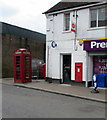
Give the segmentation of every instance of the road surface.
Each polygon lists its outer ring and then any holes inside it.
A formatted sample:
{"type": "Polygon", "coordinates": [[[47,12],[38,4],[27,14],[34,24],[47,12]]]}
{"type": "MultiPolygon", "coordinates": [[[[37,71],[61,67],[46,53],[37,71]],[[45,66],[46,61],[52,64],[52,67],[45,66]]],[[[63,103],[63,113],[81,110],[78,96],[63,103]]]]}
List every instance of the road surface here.
{"type": "Polygon", "coordinates": [[[24,88],[8,85],[2,85],[2,114],[3,118],[105,118],[105,104],[103,103],[92,101],[81,99],[73,97],[69,97],[67,96],[50,93],[46,92],[40,91],[24,88]]]}

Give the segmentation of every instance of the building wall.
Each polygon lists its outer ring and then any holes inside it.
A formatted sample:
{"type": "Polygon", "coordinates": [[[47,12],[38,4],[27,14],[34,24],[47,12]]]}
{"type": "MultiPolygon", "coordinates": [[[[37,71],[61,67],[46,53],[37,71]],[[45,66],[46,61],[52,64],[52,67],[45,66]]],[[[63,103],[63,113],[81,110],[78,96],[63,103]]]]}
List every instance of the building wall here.
{"type": "Polygon", "coordinates": [[[59,47],[53,48],[50,47],[49,50],[49,59],[48,57],[49,61],[48,59],[49,62],[47,63],[48,65],[48,77],[51,77],[57,79],[62,79],[62,65],[61,58],[62,60],[62,55],[71,54],[72,58],[71,67],[72,71],[71,72],[71,80],[75,80],[75,73],[74,75],[75,67],[75,62],[84,62],[83,65],[83,81],[85,81],[86,75],[86,53],[85,51],[83,52],[80,46],[79,49],[79,54],[78,52],[74,50],[73,41],[65,41],[61,42],[57,42],[58,46],[59,47]]]}
{"type": "MultiPolygon", "coordinates": [[[[75,62],[83,62],[83,81],[86,81],[87,77],[86,71],[87,73],[87,67],[89,72],[92,70],[92,67],[89,68],[87,62],[88,57],[87,56],[87,52],[85,51],[83,51],[83,45],[81,46],[78,44],[79,40],[88,39],[105,38],[105,27],[97,28],[90,28],[90,11],[87,7],[87,9],[82,9],[77,11],[78,18],[77,19],[77,46],[78,48],[76,52],[74,49],[74,42],[75,36],[74,32],[68,31],[67,32],[63,31],[64,21],[64,13],[57,14],[53,16],[54,15],[46,15],[47,19],[47,30],[46,47],[46,54],[47,72],[47,77],[52,78],[58,79],[62,79],[62,57],[61,55],[67,54],[71,54],[72,56],[71,73],[71,80],[75,80],[75,62]],[[59,45],[56,48],[52,48],[51,46],[51,42],[54,41],[59,45]]],[[[73,17],[73,11],[70,12],[71,16],[71,21],[76,21],[75,17],[73,17]]],[[[89,81],[93,79],[91,78],[89,74],[88,77],[89,81]]],[[[90,65],[92,63],[91,59],[90,61],[90,65]]]]}
{"type": "Polygon", "coordinates": [[[16,36],[8,34],[3,34],[2,37],[2,73],[3,77],[13,77],[13,57],[14,51],[15,49],[24,48],[30,49],[32,52],[32,59],[36,59],[43,60],[44,62],[45,47],[45,43],[41,41],[38,41],[29,39],[16,36]]]}
{"type": "MultiPolygon", "coordinates": [[[[78,17],[77,20],[77,39],[79,40],[83,39],[100,38],[104,38],[105,36],[105,27],[95,28],[90,28],[90,13],[89,9],[81,9],[83,10],[78,10],[77,13],[78,17]]],[[[52,39],[56,40],[54,41],[73,40],[75,37],[74,33],[70,31],[64,32],[63,29],[64,23],[63,25],[64,21],[63,14],[64,16],[63,12],[61,15],[61,13],[53,16],[51,15],[47,17],[47,41],[54,40],[52,39]]],[[[73,12],[69,13],[71,14],[71,21],[75,21],[74,22],[76,21],[75,17],[73,17],[73,12]]]]}

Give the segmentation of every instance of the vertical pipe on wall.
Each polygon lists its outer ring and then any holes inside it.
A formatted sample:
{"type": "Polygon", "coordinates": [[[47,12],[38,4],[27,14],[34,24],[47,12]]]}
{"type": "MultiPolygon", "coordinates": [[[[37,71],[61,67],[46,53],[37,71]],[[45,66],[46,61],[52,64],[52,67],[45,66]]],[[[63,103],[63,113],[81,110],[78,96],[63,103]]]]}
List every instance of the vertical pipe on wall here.
{"type": "Polygon", "coordinates": [[[77,51],[77,43],[76,45],[77,39],[77,20],[78,14],[77,16],[77,11],[75,11],[75,12],[76,24],[75,22],[76,26],[75,31],[76,29],[75,35],[74,46],[74,50],[77,51]]]}
{"type": "Polygon", "coordinates": [[[47,76],[46,76],[48,79],[49,75],[49,46],[47,46],[47,76]]]}

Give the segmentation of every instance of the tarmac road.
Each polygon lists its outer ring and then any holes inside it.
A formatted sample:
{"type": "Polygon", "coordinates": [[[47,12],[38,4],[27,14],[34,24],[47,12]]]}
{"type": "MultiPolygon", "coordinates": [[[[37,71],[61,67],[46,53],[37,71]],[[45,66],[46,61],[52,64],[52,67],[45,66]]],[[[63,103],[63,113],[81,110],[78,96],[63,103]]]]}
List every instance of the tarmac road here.
{"type": "Polygon", "coordinates": [[[8,85],[2,85],[2,114],[3,118],[105,118],[105,104],[103,103],[92,101],[71,97],[60,95],[55,94],[46,92],[40,91],[24,88],[8,85]]]}

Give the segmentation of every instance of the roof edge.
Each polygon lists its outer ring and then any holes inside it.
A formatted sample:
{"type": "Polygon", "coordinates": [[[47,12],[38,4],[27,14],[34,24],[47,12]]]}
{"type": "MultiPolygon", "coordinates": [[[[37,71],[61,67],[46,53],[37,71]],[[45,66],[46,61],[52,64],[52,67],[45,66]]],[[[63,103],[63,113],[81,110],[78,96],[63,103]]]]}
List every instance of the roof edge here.
{"type": "Polygon", "coordinates": [[[32,32],[44,35],[47,35],[43,33],[42,33],[32,30],[22,27],[8,23],[0,21],[1,24],[5,24],[11,26],[21,29],[22,29],[32,32]]]}
{"type": "MultiPolygon", "coordinates": [[[[83,5],[79,7],[77,7],[66,9],[59,10],[57,11],[58,10],[51,12],[49,12],[47,11],[41,14],[47,14],[52,15],[53,14],[62,13],[68,11],[76,10],[81,9],[85,9],[86,8],[95,6],[102,5],[107,3],[106,1],[102,1],[104,2],[96,2],[98,3],[94,2],[92,2],[94,3],[89,5],[83,6],[83,5]]],[[[50,7],[49,11],[51,9],[50,7]]],[[[60,2],[59,1],[59,3],[60,3],[60,2]]],[[[57,4],[56,3],[56,5],[57,5],[57,4]]],[[[53,7],[52,6],[52,8],[53,8],[53,7]]]]}

